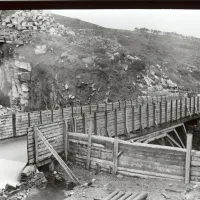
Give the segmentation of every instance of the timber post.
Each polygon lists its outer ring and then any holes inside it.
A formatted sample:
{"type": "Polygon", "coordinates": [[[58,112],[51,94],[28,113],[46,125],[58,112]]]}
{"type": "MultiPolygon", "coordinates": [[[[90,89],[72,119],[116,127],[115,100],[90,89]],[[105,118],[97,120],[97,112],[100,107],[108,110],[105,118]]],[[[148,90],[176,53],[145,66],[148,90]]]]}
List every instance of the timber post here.
{"type": "Polygon", "coordinates": [[[90,121],[90,123],[88,135],[88,141],[87,156],[86,165],[86,169],[90,169],[91,157],[91,153],[92,139],[92,121],[90,121]]]}
{"type": "Polygon", "coordinates": [[[64,120],[63,135],[64,133],[64,151],[65,161],[67,161],[68,155],[69,146],[68,141],[68,121],[66,120],[64,120]]]}
{"type": "Polygon", "coordinates": [[[13,133],[13,137],[16,137],[16,115],[14,112],[12,115],[12,123],[13,133]]]}
{"type": "Polygon", "coordinates": [[[185,181],[186,185],[188,183],[190,183],[190,173],[191,163],[191,159],[192,143],[193,135],[191,133],[187,133],[187,144],[186,149],[187,147],[186,155],[186,159],[185,174],[185,181]]]}

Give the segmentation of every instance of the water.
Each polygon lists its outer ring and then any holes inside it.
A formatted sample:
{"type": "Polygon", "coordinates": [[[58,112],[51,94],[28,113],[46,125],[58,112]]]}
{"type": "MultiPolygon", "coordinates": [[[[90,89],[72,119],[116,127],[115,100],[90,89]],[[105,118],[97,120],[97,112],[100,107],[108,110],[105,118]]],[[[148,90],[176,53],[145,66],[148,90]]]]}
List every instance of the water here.
{"type": "MultiPolygon", "coordinates": [[[[68,197],[64,194],[68,191],[73,189],[75,185],[73,182],[70,182],[66,184],[67,183],[63,180],[56,183],[54,181],[53,176],[48,175],[47,177],[48,181],[47,185],[45,189],[40,189],[32,188],[31,191],[30,196],[26,199],[29,200],[64,200],[68,197]]],[[[48,174],[50,173],[46,173],[46,175],[48,174]]]]}
{"type": "Polygon", "coordinates": [[[55,187],[51,185],[48,184],[46,188],[47,189],[40,190],[36,189],[32,189],[30,197],[27,198],[27,200],[62,200],[66,199],[66,197],[64,191],[65,188],[64,188],[60,186],[55,186],[55,187]]]}

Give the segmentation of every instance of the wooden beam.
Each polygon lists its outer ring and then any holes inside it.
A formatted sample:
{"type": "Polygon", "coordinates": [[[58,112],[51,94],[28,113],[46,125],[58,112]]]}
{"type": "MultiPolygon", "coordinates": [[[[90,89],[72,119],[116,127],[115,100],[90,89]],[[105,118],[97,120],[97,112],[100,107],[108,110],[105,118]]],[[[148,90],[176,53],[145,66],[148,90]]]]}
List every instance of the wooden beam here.
{"type": "Polygon", "coordinates": [[[68,175],[69,175],[72,180],[76,185],[80,185],[80,182],[79,181],[69,168],[66,164],[61,158],[51,145],[46,139],[37,127],[35,127],[36,130],[39,137],[43,142],[45,145],[53,155],[59,163],[63,168],[68,175]]]}
{"type": "Polygon", "coordinates": [[[135,129],[135,110],[133,105],[132,110],[132,131],[136,130],[135,129]]]}
{"type": "Polygon", "coordinates": [[[69,146],[68,141],[68,124],[67,120],[64,120],[64,128],[63,132],[64,138],[64,149],[65,161],[67,161],[68,155],[69,146]]]}
{"type": "Polygon", "coordinates": [[[114,114],[114,127],[115,129],[114,128],[115,134],[116,137],[117,135],[117,109],[115,109],[114,114]]]}
{"type": "Polygon", "coordinates": [[[175,144],[180,148],[183,148],[180,146],[181,145],[177,143],[171,136],[167,134],[166,136],[175,144]]]}
{"type": "Polygon", "coordinates": [[[190,175],[191,159],[191,155],[192,145],[192,141],[193,135],[190,133],[188,133],[187,136],[187,144],[186,159],[185,174],[185,182],[187,185],[190,181],[190,175]]]}
{"type": "Polygon", "coordinates": [[[185,146],[182,141],[177,131],[176,130],[175,128],[174,131],[181,144],[184,149],[185,147],[185,146]]]}
{"type": "Polygon", "coordinates": [[[147,141],[142,142],[145,143],[146,143],[146,144],[150,142],[161,138],[166,137],[167,133],[166,131],[165,133],[163,133],[159,135],[146,140],[147,141]]]}
{"type": "Polygon", "coordinates": [[[86,169],[90,169],[90,165],[91,155],[91,150],[92,136],[92,121],[90,121],[90,123],[88,135],[88,141],[87,156],[86,165],[86,169]]]}
{"type": "Polygon", "coordinates": [[[114,144],[113,160],[114,169],[113,170],[114,174],[118,173],[117,172],[118,162],[118,137],[115,137],[114,144]]]}
{"type": "Polygon", "coordinates": [[[38,145],[38,130],[36,126],[33,127],[34,131],[34,143],[35,147],[34,145],[35,157],[35,162],[37,166],[39,160],[38,145]]]}
{"type": "Polygon", "coordinates": [[[172,141],[167,137],[166,138],[166,139],[170,144],[172,147],[175,147],[172,141]]]}

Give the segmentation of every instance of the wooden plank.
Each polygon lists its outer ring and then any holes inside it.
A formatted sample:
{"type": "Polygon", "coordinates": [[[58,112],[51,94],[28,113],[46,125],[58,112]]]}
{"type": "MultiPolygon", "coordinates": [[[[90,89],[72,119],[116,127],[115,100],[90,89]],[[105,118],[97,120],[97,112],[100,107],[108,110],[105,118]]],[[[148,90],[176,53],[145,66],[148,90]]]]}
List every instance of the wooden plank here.
{"type": "Polygon", "coordinates": [[[94,112],[94,134],[97,135],[97,121],[96,112],[94,112]]]}
{"type": "Polygon", "coordinates": [[[159,103],[160,107],[160,114],[159,112],[160,116],[160,124],[162,124],[162,101],[159,103]]]}
{"type": "Polygon", "coordinates": [[[185,118],[187,115],[187,98],[185,98],[185,118]]]}
{"type": "Polygon", "coordinates": [[[114,168],[113,169],[113,173],[116,174],[117,173],[118,161],[118,137],[115,137],[114,141],[113,156],[113,164],[114,168]]]}
{"type": "Polygon", "coordinates": [[[171,99],[171,123],[173,120],[173,101],[171,99]]]}
{"type": "Polygon", "coordinates": [[[86,134],[87,133],[86,120],[86,116],[84,112],[82,116],[83,122],[83,133],[86,134]]]}
{"type": "Polygon", "coordinates": [[[178,100],[176,98],[176,121],[178,118],[178,100]]]}
{"type": "Polygon", "coordinates": [[[174,131],[181,144],[184,149],[185,147],[185,146],[182,141],[177,131],[176,130],[175,128],[174,131]]]}
{"type": "Polygon", "coordinates": [[[148,129],[150,125],[149,124],[149,104],[147,104],[147,109],[146,107],[147,115],[147,127],[148,129]]]}
{"type": "Polygon", "coordinates": [[[180,146],[181,145],[177,143],[171,136],[167,134],[166,136],[175,144],[180,148],[183,148],[180,146]]]}
{"type": "Polygon", "coordinates": [[[142,131],[143,127],[143,118],[142,107],[143,106],[139,105],[139,118],[140,128],[142,131]]]}
{"type": "Polygon", "coordinates": [[[64,149],[65,161],[67,161],[69,148],[68,139],[68,124],[67,120],[64,120],[64,127],[63,131],[64,139],[64,149]]]}
{"type": "Polygon", "coordinates": [[[168,119],[167,120],[168,112],[168,103],[169,102],[165,101],[165,123],[167,123],[168,119]]]}
{"type": "Polygon", "coordinates": [[[182,119],[182,104],[183,106],[182,97],[180,100],[180,119],[182,119]]]}
{"type": "Polygon", "coordinates": [[[132,131],[136,130],[135,129],[135,109],[133,105],[132,110],[132,131]]]}
{"type": "Polygon", "coordinates": [[[156,106],[154,102],[153,105],[153,126],[155,127],[157,125],[156,118],[156,106]]]}
{"type": "Polygon", "coordinates": [[[36,126],[33,127],[34,133],[34,146],[35,156],[35,160],[36,166],[39,160],[38,149],[38,130],[36,126]]]}
{"type": "Polygon", "coordinates": [[[12,123],[13,133],[13,137],[16,137],[16,115],[14,112],[12,115],[12,123]]]}
{"type": "Polygon", "coordinates": [[[87,154],[86,169],[90,169],[90,165],[91,153],[91,149],[92,143],[91,145],[92,141],[92,121],[90,121],[90,123],[88,135],[88,145],[87,154]]]}
{"type": "Polygon", "coordinates": [[[115,130],[114,131],[116,137],[118,135],[117,128],[117,109],[115,109],[114,114],[114,124],[115,130]]]}
{"type": "Polygon", "coordinates": [[[36,126],[37,132],[37,133],[39,137],[44,143],[49,150],[53,155],[59,163],[67,173],[76,185],[80,185],[80,183],[76,177],[68,167],[66,164],[61,158],[58,154],[53,148],[50,143],[46,140],[42,133],[41,133],[37,127],[36,126]]]}
{"type": "Polygon", "coordinates": [[[190,175],[191,159],[191,155],[192,145],[192,141],[193,135],[189,133],[187,135],[187,144],[186,159],[185,174],[185,182],[187,185],[190,181],[190,175]]]}

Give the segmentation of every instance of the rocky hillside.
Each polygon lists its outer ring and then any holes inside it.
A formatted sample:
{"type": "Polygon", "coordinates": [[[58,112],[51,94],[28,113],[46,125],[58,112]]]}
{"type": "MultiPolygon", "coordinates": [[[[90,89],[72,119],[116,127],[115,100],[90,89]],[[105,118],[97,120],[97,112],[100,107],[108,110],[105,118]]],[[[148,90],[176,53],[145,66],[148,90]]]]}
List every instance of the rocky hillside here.
{"type": "Polygon", "coordinates": [[[195,39],[180,37],[168,34],[155,34],[155,31],[126,31],[103,28],[99,26],[78,20],[52,14],[45,13],[42,11],[23,11],[2,11],[0,26],[1,32],[5,30],[10,32],[10,36],[8,40],[12,41],[11,44],[1,44],[0,87],[5,96],[10,96],[13,100],[13,104],[22,109],[39,109],[54,108],[65,105],[73,101],[78,101],[82,103],[110,101],[115,101],[121,99],[129,99],[141,95],[169,94],[174,89],[178,87],[183,88],[189,88],[197,86],[199,82],[200,69],[199,66],[200,60],[199,47],[200,41],[195,39]]]}

